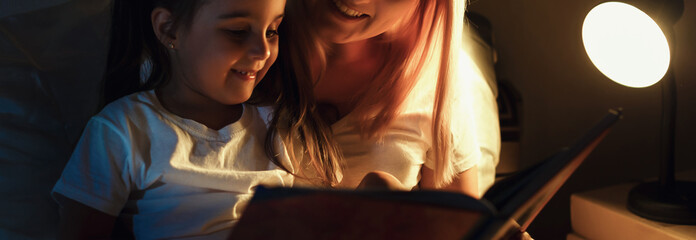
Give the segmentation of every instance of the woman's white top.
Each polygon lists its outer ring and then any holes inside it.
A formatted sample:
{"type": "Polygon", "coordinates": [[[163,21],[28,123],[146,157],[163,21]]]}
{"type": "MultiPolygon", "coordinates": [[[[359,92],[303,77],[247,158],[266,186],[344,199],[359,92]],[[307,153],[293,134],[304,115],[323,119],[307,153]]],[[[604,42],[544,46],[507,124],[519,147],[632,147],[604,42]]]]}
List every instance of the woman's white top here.
{"type": "MultiPolygon", "coordinates": [[[[137,239],[188,238],[219,238],[228,235],[258,185],[291,186],[294,178],[270,162],[264,151],[264,143],[267,127],[256,107],[245,105],[241,119],[219,130],[213,130],[195,121],[179,117],[165,110],[158,101],[153,90],[134,94],[111,103],[89,121],[78,144],[53,191],[104,213],[118,217],[118,221],[132,222],[132,230],[137,239]]],[[[276,140],[276,147],[285,152],[280,142],[276,140]]],[[[281,159],[287,161],[287,155],[280,154],[281,159]]]]}
{"type": "MultiPolygon", "coordinates": [[[[358,128],[358,122],[350,113],[332,125],[333,136],[342,151],[346,164],[342,175],[342,179],[338,187],[345,188],[355,188],[366,174],[372,171],[382,171],[392,174],[406,187],[411,189],[417,185],[420,180],[420,171],[423,165],[435,170],[435,163],[432,145],[432,133],[431,126],[435,79],[422,79],[416,85],[407,98],[401,111],[386,131],[381,142],[368,140],[361,138],[358,128]]],[[[451,163],[455,173],[461,173],[478,164],[481,154],[477,140],[470,99],[466,96],[462,95],[463,91],[453,89],[451,109],[452,143],[451,163]]],[[[452,86],[462,88],[464,83],[456,83],[452,86]]],[[[298,178],[297,181],[304,182],[298,178]]]]}

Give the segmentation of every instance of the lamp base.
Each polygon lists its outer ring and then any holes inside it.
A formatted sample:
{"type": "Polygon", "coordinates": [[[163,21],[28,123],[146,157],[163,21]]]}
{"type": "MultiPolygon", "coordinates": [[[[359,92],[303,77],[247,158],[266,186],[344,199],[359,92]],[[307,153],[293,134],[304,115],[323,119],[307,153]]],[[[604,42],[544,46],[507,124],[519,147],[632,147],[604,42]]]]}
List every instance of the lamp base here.
{"type": "Polygon", "coordinates": [[[649,219],[662,222],[674,224],[696,225],[696,182],[676,181],[674,189],[663,189],[658,182],[652,182],[642,183],[634,187],[629,193],[627,206],[628,210],[639,216],[649,219]]]}

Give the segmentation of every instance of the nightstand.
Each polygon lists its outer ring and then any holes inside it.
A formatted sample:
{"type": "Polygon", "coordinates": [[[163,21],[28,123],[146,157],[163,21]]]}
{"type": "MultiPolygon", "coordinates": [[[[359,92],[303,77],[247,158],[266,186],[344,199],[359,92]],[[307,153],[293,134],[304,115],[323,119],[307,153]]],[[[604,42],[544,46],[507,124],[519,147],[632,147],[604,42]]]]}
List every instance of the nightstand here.
{"type": "Polygon", "coordinates": [[[658,222],[639,217],[630,212],[626,209],[627,195],[631,188],[638,183],[627,183],[575,194],[571,194],[571,222],[573,233],[569,234],[567,238],[569,240],[591,239],[595,240],[612,239],[696,239],[696,225],[677,225],[658,222]]]}

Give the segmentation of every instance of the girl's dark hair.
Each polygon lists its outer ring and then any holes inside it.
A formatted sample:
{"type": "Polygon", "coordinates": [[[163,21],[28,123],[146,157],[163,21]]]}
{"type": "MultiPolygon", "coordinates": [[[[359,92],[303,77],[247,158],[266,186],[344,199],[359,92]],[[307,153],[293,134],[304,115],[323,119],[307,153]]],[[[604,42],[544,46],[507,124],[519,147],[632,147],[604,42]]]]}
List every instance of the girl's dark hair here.
{"type": "Polygon", "coordinates": [[[179,27],[189,27],[198,9],[204,4],[205,0],[114,0],[112,7],[112,13],[108,53],[103,86],[103,99],[102,106],[122,97],[138,91],[153,89],[163,84],[170,78],[171,68],[167,50],[155,35],[151,22],[151,13],[157,6],[167,9],[172,13],[171,32],[172,36],[179,27]],[[149,62],[149,75],[141,82],[141,68],[146,61],[149,62]]]}

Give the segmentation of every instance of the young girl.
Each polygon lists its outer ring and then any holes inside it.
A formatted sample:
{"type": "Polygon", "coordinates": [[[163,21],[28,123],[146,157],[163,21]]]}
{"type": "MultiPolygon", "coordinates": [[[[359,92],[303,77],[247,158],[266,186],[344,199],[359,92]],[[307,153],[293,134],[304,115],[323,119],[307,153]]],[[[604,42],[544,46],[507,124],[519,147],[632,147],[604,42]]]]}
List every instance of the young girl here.
{"type": "Polygon", "coordinates": [[[278,28],[283,18],[285,0],[162,0],[146,1],[116,0],[114,6],[109,59],[105,79],[106,101],[111,103],[89,121],[77,146],[53,192],[61,207],[60,237],[69,239],[104,238],[125,233],[137,238],[151,239],[199,237],[224,238],[238,219],[255,186],[261,184],[287,186],[293,182],[291,176],[274,166],[265,155],[263,144],[267,129],[261,115],[255,107],[243,103],[261,89],[254,89],[278,56],[278,28]],[[147,81],[139,82],[141,73],[145,75],[147,81]]]}
{"type": "Polygon", "coordinates": [[[351,188],[375,182],[390,182],[398,185],[396,189],[430,188],[447,189],[478,196],[476,167],[480,154],[471,124],[471,107],[457,91],[459,83],[456,63],[460,58],[465,0],[297,0],[288,2],[285,24],[280,33],[293,33],[281,42],[281,58],[277,64],[284,77],[283,94],[276,108],[273,123],[276,128],[268,133],[282,135],[293,158],[293,166],[302,166],[294,173],[312,184],[351,188]]]}

